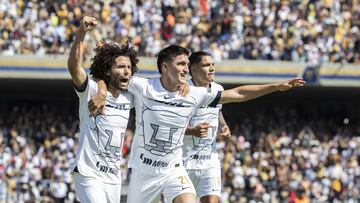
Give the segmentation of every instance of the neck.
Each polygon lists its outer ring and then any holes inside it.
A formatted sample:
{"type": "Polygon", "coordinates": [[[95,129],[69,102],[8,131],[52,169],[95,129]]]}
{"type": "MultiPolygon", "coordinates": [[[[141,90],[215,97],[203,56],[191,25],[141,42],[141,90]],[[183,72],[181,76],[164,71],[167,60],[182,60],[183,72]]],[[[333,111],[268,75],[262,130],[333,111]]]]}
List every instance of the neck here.
{"type": "Polygon", "coordinates": [[[112,95],[112,96],[116,98],[117,97],[120,95],[121,91],[121,90],[118,89],[113,87],[114,86],[110,85],[108,86],[108,90],[112,95]]]}
{"type": "Polygon", "coordinates": [[[176,84],[172,83],[165,77],[160,77],[161,85],[162,83],[163,88],[170,92],[173,92],[178,91],[180,84],[176,84]]]}
{"type": "Polygon", "coordinates": [[[202,82],[193,78],[192,80],[195,86],[200,87],[206,87],[206,88],[210,87],[210,82],[202,82]]]}

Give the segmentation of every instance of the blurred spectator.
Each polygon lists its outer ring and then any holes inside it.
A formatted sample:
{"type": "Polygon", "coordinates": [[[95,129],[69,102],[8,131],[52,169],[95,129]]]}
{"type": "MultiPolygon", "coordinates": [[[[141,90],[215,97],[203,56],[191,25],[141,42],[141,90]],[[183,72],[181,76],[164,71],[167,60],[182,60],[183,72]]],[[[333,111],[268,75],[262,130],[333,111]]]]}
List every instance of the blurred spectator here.
{"type": "MultiPolygon", "coordinates": [[[[110,39],[120,43],[128,41],[135,45],[140,55],[145,56],[155,56],[161,48],[169,44],[175,43],[188,48],[192,51],[204,50],[210,52],[217,61],[224,59],[275,60],[297,61],[301,62],[306,61],[312,65],[317,65],[325,62],[360,63],[360,5],[358,0],[328,0],[312,1],[284,0],[272,1],[256,0],[252,1],[234,0],[203,0],[195,1],[185,0],[177,1],[145,0],[76,1],[0,0],[0,54],[4,55],[25,54],[68,54],[76,26],[78,26],[81,16],[90,15],[98,19],[101,24],[93,34],[94,42],[103,39],[110,39]]],[[[92,50],[91,44],[86,48],[92,50]]]]}
{"type": "MultiPolygon", "coordinates": [[[[250,116],[246,116],[240,121],[231,119],[233,136],[230,141],[218,140],[217,147],[222,164],[223,183],[222,202],[290,202],[295,203],[320,202],[339,202],[354,203],[360,201],[360,175],[359,156],[360,148],[359,123],[354,122],[350,124],[349,120],[339,123],[337,116],[333,115],[329,109],[317,110],[310,119],[299,109],[284,110],[272,107],[270,112],[263,112],[250,116]]],[[[76,202],[74,188],[71,178],[69,167],[74,160],[78,136],[78,122],[73,113],[60,110],[54,106],[25,104],[19,107],[12,107],[5,117],[0,117],[0,202],[32,202],[36,200],[42,202],[76,202]]],[[[127,137],[124,142],[123,153],[125,157],[122,168],[123,180],[124,185],[128,183],[127,159],[131,143],[131,137],[127,137]]]]}

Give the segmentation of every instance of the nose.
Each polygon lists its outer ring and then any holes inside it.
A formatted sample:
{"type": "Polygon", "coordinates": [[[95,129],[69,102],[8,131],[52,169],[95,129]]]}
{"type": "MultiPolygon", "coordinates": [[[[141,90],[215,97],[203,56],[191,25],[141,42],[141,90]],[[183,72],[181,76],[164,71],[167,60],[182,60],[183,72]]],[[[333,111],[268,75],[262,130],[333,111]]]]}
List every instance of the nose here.
{"type": "Polygon", "coordinates": [[[131,67],[127,67],[126,69],[125,67],[124,74],[126,76],[128,75],[131,74],[131,67]]]}
{"type": "Polygon", "coordinates": [[[189,73],[189,65],[187,65],[189,64],[185,65],[184,70],[185,75],[186,74],[189,73]]]}

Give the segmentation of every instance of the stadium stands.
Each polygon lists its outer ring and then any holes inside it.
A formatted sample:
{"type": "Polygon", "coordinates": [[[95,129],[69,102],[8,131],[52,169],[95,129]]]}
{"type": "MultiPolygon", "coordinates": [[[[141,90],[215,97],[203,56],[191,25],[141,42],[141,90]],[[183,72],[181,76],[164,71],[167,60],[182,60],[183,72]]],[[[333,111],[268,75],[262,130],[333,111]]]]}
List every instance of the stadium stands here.
{"type": "MultiPolygon", "coordinates": [[[[301,76],[305,67],[321,67],[309,76],[317,76],[322,86],[306,87],[287,94],[290,101],[279,95],[235,108],[230,105],[224,107],[224,115],[231,125],[232,135],[230,141],[218,140],[217,146],[223,166],[222,172],[223,180],[222,203],[260,202],[339,202],[354,203],[360,201],[360,116],[359,107],[360,21],[360,0],[274,0],[212,0],[191,1],[187,0],[144,0],[78,1],[0,0],[0,202],[76,202],[69,167],[74,158],[78,136],[78,125],[76,100],[66,68],[66,59],[75,31],[82,15],[91,15],[99,19],[100,24],[85,45],[87,63],[97,40],[108,39],[123,43],[129,40],[136,48],[141,56],[142,75],[153,76],[157,74],[154,57],[160,49],[171,43],[177,43],[193,51],[202,50],[210,52],[218,63],[217,79],[224,84],[269,82],[290,77],[301,76]],[[285,105],[273,107],[276,100],[285,105]],[[315,96],[318,100],[316,104],[312,103],[315,96]]],[[[128,178],[127,161],[132,139],[126,138],[123,151],[125,158],[122,166],[124,198],[125,202],[128,178]]]]}
{"type": "MultiPolygon", "coordinates": [[[[209,51],[217,61],[224,59],[251,59],[297,61],[306,61],[313,65],[317,65],[326,62],[360,63],[360,5],[357,0],[344,0],[340,1],[330,0],[315,1],[281,0],[276,1],[262,0],[250,1],[244,0],[208,1],[204,0],[196,1],[162,1],[158,0],[146,1],[115,0],[111,1],[85,1],[85,6],[79,3],[83,1],[57,1],[50,3],[43,1],[10,1],[2,0],[0,8],[0,55],[29,54],[43,55],[48,54],[67,54],[74,35],[74,30],[79,24],[79,19],[84,15],[91,15],[97,18],[101,24],[90,37],[95,42],[101,39],[109,39],[122,43],[128,40],[135,45],[142,56],[155,56],[161,48],[170,43],[175,43],[187,47],[193,51],[202,50],[209,51]]],[[[86,44],[90,53],[94,44],[90,42],[86,44]]]]}
{"type": "MultiPolygon", "coordinates": [[[[328,106],[311,113],[311,106],[286,108],[272,107],[263,108],[255,114],[244,112],[235,115],[227,119],[232,127],[232,138],[228,141],[219,140],[217,146],[223,165],[223,183],[222,202],[298,202],[308,200],[315,200],[323,202],[330,202],[336,200],[343,202],[356,202],[360,197],[360,169],[358,160],[360,145],[358,116],[349,114],[342,107],[336,108],[328,106]],[[346,114],[350,117],[342,119],[346,114]],[[309,108],[305,112],[302,108],[309,108]]],[[[73,160],[78,136],[78,124],[75,113],[61,109],[56,105],[29,102],[18,105],[8,104],[7,110],[1,114],[0,121],[0,174],[1,178],[0,191],[0,202],[33,202],[39,200],[46,202],[53,202],[74,201],[74,187],[71,181],[69,166],[73,160]]],[[[128,177],[125,157],[122,174],[125,185],[128,181],[128,177]]],[[[127,158],[131,140],[126,139],[123,152],[127,158]]],[[[227,111],[236,112],[232,108],[227,111]]]]}

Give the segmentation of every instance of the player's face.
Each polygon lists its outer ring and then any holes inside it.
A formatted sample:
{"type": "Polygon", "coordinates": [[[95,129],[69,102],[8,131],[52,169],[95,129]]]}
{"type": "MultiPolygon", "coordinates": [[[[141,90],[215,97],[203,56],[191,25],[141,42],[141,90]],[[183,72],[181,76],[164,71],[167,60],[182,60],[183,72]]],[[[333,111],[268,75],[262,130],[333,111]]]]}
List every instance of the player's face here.
{"type": "Polygon", "coordinates": [[[210,56],[202,56],[201,60],[192,70],[192,77],[198,81],[199,81],[202,83],[209,83],[213,81],[215,76],[215,66],[213,58],[210,56]]]}
{"type": "Polygon", "coordinates": [[[131,61],[129,57],[125,56],[120,56],[115,59],[115,64],[111,67],[110,76],[110,85],[111,85],[117,89],[119,89],[123,91],[127,90],[127,88],[128,82],[132,73],[131,68],[131,61]]]}
{"type": "Polygon", "coordinates": [[[186,76],[189,71],[189,60],[187,55],[185,54],[184,54],[176,56],[168,65],[169,67],[167,72],[168,74],[167,75],[172,83],[175,84],[182,84],[187,82],[186,80],[186,76]]]}

